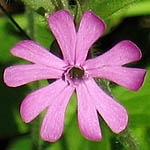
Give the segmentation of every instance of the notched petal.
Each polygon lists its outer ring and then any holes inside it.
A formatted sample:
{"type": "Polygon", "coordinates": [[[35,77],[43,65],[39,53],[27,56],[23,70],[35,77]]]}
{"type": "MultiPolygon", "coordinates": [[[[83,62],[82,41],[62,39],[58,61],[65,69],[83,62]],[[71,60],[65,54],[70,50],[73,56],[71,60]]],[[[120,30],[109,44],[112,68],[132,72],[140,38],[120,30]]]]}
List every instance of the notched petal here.
{"type": "Polygon", "coordinates": [[[67,86],[67,82],[66,84],[63,80],[60,79],[47,86],[33,92],[26,97],[23,101],[21,105],[20,112],[22,119],[27,123],[31,121],[36,117],[46,108],[54,103],[60,102],[59,101],[59,96],[62,92],[67,86]]]}
{"type": "Polygon", "coordinates": [[[106,67],[96,68],[91,70],[87,70],[90,75],[90,76],[98,78],[103,78],[109,80],[118,84],[122,86],[131,90],[136,91],[141,87],[144,81],[145,73],[146,75],[146,70],[144,69],[133,68],[123,67],[119,66],[121,67],[112,66],[108,67],[110,66],[104,66],[106,67]]]}
{"type": "Polygon", "coordinates": [[[97,141],[102,139],[102,137],[99,122],[97,112],[95,106],[95,104],[91,97],[87,87],[86,87],[84,83],[81,83],[77,88],[76,90],[77,92],[78,111],[78,119],[79,127],[81,132],[87,139],[97,141]]]}
{"type": "Polygon", "coordinates": [[[100,89],[94,80],[90,80],[86,82],[86,84],[87,86],[93,101],[94,101],[96,108],[97,109],[99,113],[102,117],[113,132],[118,133],[119,133],[125,129],[127,125],[128,121],[128,116],[127,112],[124,107],[117,102],[111,97],[105,93],[102,89],[100,89]]]}
{"type": "Polygon", "coordinates": [[[65,65],[66,67],[66,63],[62,60],[54,55],[43,47],[37,43],[33,41],[29,40],[26,40],[22,41],[17,44],[11,49],[11,53],[15,56],[22,58],[29,61],[33,63],[39,64],[51,67],[52,68],[62,69],[65,65]]]}
{"type": "Polygon", "coordinates": [[[63,54],[64,59],[67,63],[74,64],[75,56],[76,37],[76,32],[73,19],[71,15],[68,11],[64,10],[60,10],[50,15],[48,19],[48,23],[51,30],[57,40],[58,43],[60,47],[63,54]]]}
{"type": "Polygon", "coordinates": [[[17,87],[34,81],[46,79],[54,79],[61,78],[63,71],[61,70],[56,69],[37,64],[27,64],[25,65],[21,65],[11,66],[5,69],[4,74],[4,81],[6,84],[7,85],[11,87],[17,87]]]}
{"type": "MultiPolygon", "coordinates": [[[[40,132],[41,137],[45,140],[50,142],[54,142],[58,140],[61,136],[64,128],[64,121],[66,109],[67,105],[72,94],[73,94],[74,88],[70,86],[66,86],[57,96],[53,102],[54,103],[50,103],[48,110],[48,111],[45,116],[43,120],[40,132]]],[[[57,90],[56,87],[55,90],[57,90]]]]}
{"type": "Polygon", "coordinates": [[[122,41],[117,44],[112,48],[108,51],[101,55],[95,58],[87,60],[85,64],[86,68],[90,69],[103,67],[104,66],[120,66],[133,62],[140,60],[142,55],[140,50],[133,42],[126,40],[124,41],[122,41]]]}
{"type": "Polygon", "coordinates": [[[105,29],[105,25],[103,21],[92,12],[90,11],[86,11],[83,15],[81,20],[77,34],[77,38],[76,51],[76,64],[83,64],[87,56],[89,50],[93,43],[104,33],[105,29]]]}

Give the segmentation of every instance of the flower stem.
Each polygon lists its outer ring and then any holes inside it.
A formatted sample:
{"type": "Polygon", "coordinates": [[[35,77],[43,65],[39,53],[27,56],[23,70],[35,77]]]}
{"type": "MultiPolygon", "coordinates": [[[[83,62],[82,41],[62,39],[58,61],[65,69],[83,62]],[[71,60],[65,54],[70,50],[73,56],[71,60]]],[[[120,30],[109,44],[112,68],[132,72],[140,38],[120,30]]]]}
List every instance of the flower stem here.
{"type": "Polygon", "coordinates": [[[42,147],[44,146],[42,146],[44,142],[43,141],[40,137],[39,135],[39,131],[40,127],[41,117],[40,116],[36,118],[31,124],[31,129],[30,127],[31,133],[32,147],[33,150],[42,150],[42,147]]]}
{"type": "Polygon", "coordinates": [[[33,40],[35,40],[35,32],[36,34],[35,29],[35,22],[34,13],[30,8],[26,7],[26,11],[27,21],[27,32],[32,39],[33,40]]]}
{"type": "Polygon", "coordinates": [[[18,24],[13,18],[7,11],[8,10],[4,10],[6,9],[0,4],[0,8],[4,13],[16,27],[22,34],[26,39],[30,40],[30,38],[25,32],[18,24]]]}
{"type": "MultiPolygon", "coordinates": [[[[32,145],[33,149],[37,150],[41,150],[43,149],[43,145],[44,141],[40,138],[40,133],[39,135],[40,129],[41,121],[43,118],[43,116],[39,115],[41,116],[38,116],[33,122],[32,120],[31,127],[31,135],[32,145]]],[[[31,9],[27,7],[26,9],[27,23],[27,32],[30,37],[34,40],[36,41],[36,29],[35,18],[35,14],[31,9]]],[[[31,83],[29,85],[32,91],[39,88],[40,84],[38,81],[37,82],[31,83]]]]}
{"type": "Polygon", "coordinates": [[[130,149],[131,150],[139,150],[138,146],[135,140],[131,134],[130,130],[128,129],[130,128],[126,128],[122,133],[118,134],[117,138],[120,143],[128,150],[130,149]]]}

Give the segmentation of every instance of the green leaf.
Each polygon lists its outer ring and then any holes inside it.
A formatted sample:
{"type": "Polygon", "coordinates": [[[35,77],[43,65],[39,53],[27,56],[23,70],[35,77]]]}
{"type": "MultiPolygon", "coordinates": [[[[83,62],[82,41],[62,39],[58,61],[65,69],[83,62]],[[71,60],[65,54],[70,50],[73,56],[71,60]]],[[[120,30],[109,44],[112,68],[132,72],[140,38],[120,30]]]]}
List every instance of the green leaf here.
{"type": "Polygon", "coordinates": [[[124,17],[129,16],[134,16],[149,15],[150,13],[150,1],[139,1],[139,2],[134,4],[125,11],[124,10],[123,16],[126,16],[124,17]]]}
{"type": "Polygon", "coordinates": [[[68,7],[68,0],[22,0],[24,3],[35,11],[39,13],[40,15],[44,16],[46,12],[47,13],[51,13],[50,14],[57,10],[64,9],[68,9],[69,5],[68,7]]]}
{"type": "Polygon", "coordinates": [[[36,27],[35,25],[36,35],[35,40],[45,48],[49,50],[50,50],[51,45],[54,40],[54,38],[48,26],[47,20],[42,16],[41,16],[37,14],[35,14],[35,21],[36,27]]]}
{"type": "Polygon", "coordinates": [[[52,2],[51,0],[22,0],[24,3],[35,11],[42,15],[44,15],[46,13],[51,13],[55,11],[55,7],[52,2]]]}
{"type": "Polygon", "coordinates": [[[64,9],[68,9],[68,0],[51,0],[57,10],[64,9]]]}
{"type": "Polygon", "coordinates": [[[149,10],[150,2],[149,0],[82,0],[80,2],[83,12],[87,10],[88,9],[92,10],[96,15],[103,19],[105,23],[107,26],[107,30],[108,32],[110,28],[119,24],[122,18],[125,17],[133,15],[133,14],[136,15],[150,14],[150,8],[149,10]]]}
{"type": "MultiPolygon", "coordinates": [[[[82,5],[83,10],[90,9],[93,11],[99,16],[103,19],[105,20],[109,17],[118,13],[122,13],[120,12],[128,8],[129,7],[130,7],[134,4],[138,2],[141,2],[141,0],[91,0],[93,1],[89,0],[86,0],[82,5]]],[[[142,0],[142,2],[145,2],[149,0],[147,0],[142,0]]]]}

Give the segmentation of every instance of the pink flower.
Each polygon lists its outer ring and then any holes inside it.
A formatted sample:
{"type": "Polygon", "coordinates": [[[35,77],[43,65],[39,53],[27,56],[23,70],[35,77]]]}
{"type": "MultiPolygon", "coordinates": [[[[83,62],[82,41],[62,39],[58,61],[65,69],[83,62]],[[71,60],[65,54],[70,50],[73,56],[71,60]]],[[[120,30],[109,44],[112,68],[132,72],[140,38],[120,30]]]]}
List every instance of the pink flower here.
{"type": "Polygon", "coordinates": [[[40,132],[42,139],[53,142],[59,139],[62,134],[64,126],[65,111],[70,98],[74,91],[77,93],[78,116],[78,121],[80,130],[85,137],[91,140],[101,140],[102,136],[97,113],[98,112],[113,132],[119,133],[126,128],[128,120],[128,115],[124,107],[103,91],[96,83],[93,78],[102,78],[110,80],[124,87],[134,91],[138,90],[142,85],[146,71],[143,69],[131,68],[123,66],[124,65],[139,60],[141,57],[141,53],[138,47],[130,41],[122,41],[107,52],[95,58],[86,60],[87,54],[91,46],[105,31],[105,25],[101,19],[96,16],[90,11],[86,11],[82,17],[78,31],[76,31],[73,19],[69,12],[65,10],[61,10],[52,14],[48,19],[48,23],[51,30],[58,42],[62,52],[64,60],[57,57],[35,42],[27,40],[19,43],[14,47],[12,48],[11,53],[16,56],[32,62],[34,64],[19,65],[8,67],[4,73],[4,80],[7,85],[13,87],[20,86],[33,81],[44,79],[57,79],[56,81],[49,85],[33,92],[26,97],[22,103],[20,111],[22,119],[27,123],[31,121],[40,114],[43,110],[47,108],[47,112],[43,120],[40,132]]]}

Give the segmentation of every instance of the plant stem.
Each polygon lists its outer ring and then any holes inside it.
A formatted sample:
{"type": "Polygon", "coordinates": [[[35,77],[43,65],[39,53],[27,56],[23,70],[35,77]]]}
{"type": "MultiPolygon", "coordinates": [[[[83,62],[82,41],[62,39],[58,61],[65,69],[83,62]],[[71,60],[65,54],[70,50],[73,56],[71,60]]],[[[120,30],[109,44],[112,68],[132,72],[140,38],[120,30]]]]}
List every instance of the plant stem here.
{"type": "Polygon", "coordinates": [[[39,132],[40,127],[41,117],[40,116],[36,118],[31,124],[31,129],[30,127],[31,133],[32,147],[33,150],[42,150],[43,141],[42,140],[40,137],[39,132]]]}
{"type": "Polygon", "coordinates": [[[27,21],[27,32],[34,41],[35,39],[35,22],[34,13],[30,8],[26,7],[26,11],[27,21]]]}
{"type": "Polygon", "coordinates": [[[22,34],[26,39],[30,40],[30,38],[25,32],[18,24],[12,17],[5,9],[0,3],[0,8],[11,21],[22,34]]]}
{"type": "MultiPolygon", "coordinates": [[[[31,138],[32,142],[33,150],[42,150],[43,141],[40,137],[39,131],[40,133],[40,127],[41,121],[43,117],[41,115],[37,117],[31,124],[31,138]]],[[[27,32],[30,36],[32,39],[36,41],[36,32],[35,19],[35,15],[33,11],[29,8],[26,8],[27,24],[27,32]]],[[[40,85],[39,81],[37,81],[35,82],[30,84],[30,87],[32,91],[38,88],[39,88],[39,83],[40,85]]]]}
{"type": "Polygon", "coordinates": [[[135,140],[131,134],[130,130],[128,129],[130,128],[126,128],[122,133],[118,134],[117,138],[120,143],[127,149],[125,150],[138,150],[139,149],[137,144],[135,140]]]}

